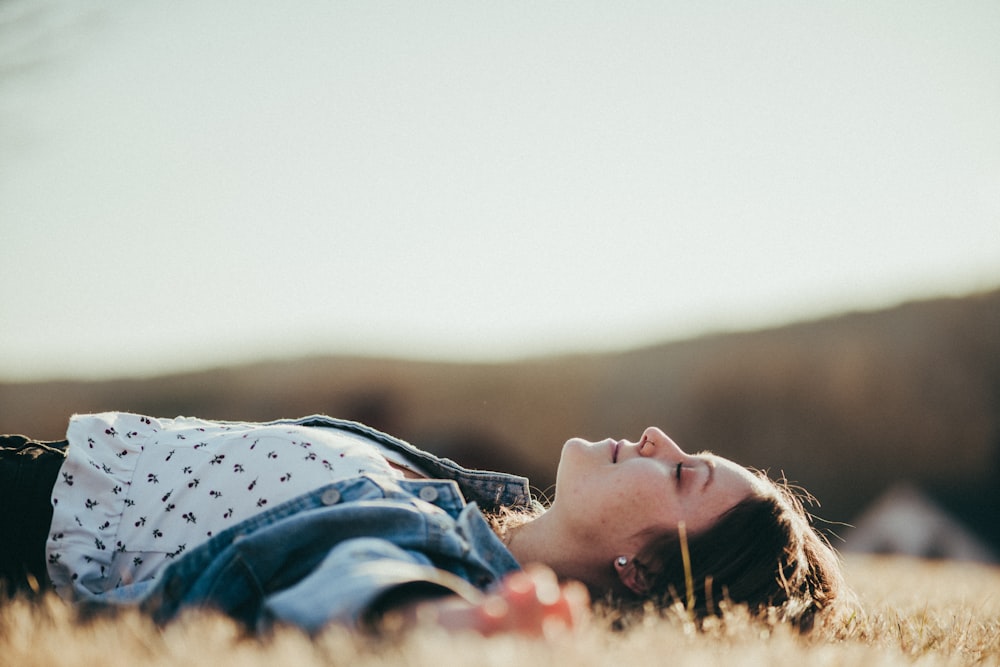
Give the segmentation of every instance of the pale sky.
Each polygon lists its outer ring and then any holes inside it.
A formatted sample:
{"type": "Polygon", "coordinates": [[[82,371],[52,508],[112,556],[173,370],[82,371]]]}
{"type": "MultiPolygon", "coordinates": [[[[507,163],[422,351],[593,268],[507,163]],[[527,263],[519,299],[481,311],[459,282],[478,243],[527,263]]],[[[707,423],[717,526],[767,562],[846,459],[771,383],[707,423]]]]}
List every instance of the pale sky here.
{"type": "Polygon", "coordinates": [[[720,330],[754,328],[927,297],[1000,287],[1000,4],[994,0],[943,2],[557,2],[95,1],[77,18],[74,1],[9,0],[0,7],[19,20],[0,21],[0,61],[37,61],[34,67],[0,72],[0,379],[137,375],[312,353],[367,354],[462,360],[632,347],[720,330]]]}

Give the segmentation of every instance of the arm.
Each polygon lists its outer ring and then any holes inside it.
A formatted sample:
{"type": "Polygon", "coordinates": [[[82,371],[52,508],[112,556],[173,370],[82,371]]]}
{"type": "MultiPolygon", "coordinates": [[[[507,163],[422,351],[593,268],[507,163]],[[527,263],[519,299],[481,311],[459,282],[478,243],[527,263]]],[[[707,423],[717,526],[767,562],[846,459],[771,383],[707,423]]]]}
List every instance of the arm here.
{"type": "Polygon", "coordinates": [[[589,614],[589,597],[585,587],[576,581],[560,585],[554,573],[546,566],[529,566],[526,570],[514,573],[505,578],[497,588],[477,602],[454,596],[409,601],[384,613],[382,625],[390,630],[403,629],[423,625],[436,625],[450,631],[473,631],[486,636],[507,632],[511,632],[532,636],[549,637],[560,631],[577,629],[586,622],[589,614]]]}
{"type": "Polygon", "coordinates": [[[452,631],[472,630],[487,635],[503,632],[516,632],[538,636],[547,635],[561,627],[576,627],[585,618],[588,608],[586,591],[580,583],[560,586],[549,568],[535,567],[509,575],[489,594],[483,593],[459,577],[436,568],[422,555],[377,538],[359,538],[343,543],[332,550],[322,564],[294,586],[269,595],[264,601],[262,613],[265,621],[290,623],[311,632],[317,632],[330,623],[393,632],[431,623],[452,631]]]}

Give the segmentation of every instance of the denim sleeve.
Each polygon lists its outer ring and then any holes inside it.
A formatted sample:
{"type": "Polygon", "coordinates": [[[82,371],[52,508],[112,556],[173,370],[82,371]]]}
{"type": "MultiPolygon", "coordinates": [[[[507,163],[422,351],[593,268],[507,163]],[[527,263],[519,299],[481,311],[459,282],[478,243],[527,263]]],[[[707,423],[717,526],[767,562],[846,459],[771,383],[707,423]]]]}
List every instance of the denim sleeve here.
{"type": "Polygon", "coordinates": [[[362,628],[396,603],[413,600],[417,591],[422,596],[457,595],[474,603],[480,600],[483,594],[462,578],[434,567],[426,556],[418,552],[406,550],[384,539],[366,537],[348,540],[336,546],[312,572],[296,584],[266,597],[261,612],[262,626],[277,622],[295,625],[310,633],[316,633],[329,623],[362,628]]]}

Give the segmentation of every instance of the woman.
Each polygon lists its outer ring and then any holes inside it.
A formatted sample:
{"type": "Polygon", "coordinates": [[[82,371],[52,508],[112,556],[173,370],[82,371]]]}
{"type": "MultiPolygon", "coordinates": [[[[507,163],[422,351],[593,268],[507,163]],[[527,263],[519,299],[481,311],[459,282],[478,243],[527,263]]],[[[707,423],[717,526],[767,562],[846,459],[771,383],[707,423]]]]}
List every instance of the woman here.
{"type": "Polygon", "coordinates": [[[688,455],[658,428],[647,428],[637,441],[571,439],[564,444],[552,505],[544,512],[530,496],[527,479],[507,474],[468,470],[361,424],[319,416],[261,424],[154,418],[124,413],[73,416],[64,443],[43,444],[10,435],[0,455],[5,514],[0,532],[16,549],[4,549],[0,570],[9,587],[53,588],[64,599],[102,604],[138,604],[162,622],[190,606],[213,606],[252,626],[289,622],[313,633],[331,623],[365,626],[430,618],[445,627],[490,633],[502,630],[538,632],[554,623],[574,625],[586,608],[586,593],[628,601],[681,602],[698,617],[715,613],[725,600],[748,605],[754,614],[773,608],[803,628],[836,607],[841,579],[836,555],[810,525],[795,497],[763,476],[712,454],[688,455]]]}

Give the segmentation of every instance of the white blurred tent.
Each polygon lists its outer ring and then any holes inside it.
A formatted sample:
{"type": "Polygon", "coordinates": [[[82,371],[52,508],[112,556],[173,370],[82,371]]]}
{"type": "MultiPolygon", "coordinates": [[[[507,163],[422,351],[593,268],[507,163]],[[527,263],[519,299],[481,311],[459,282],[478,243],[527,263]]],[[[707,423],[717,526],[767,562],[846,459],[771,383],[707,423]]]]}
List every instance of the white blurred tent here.
{"type": "Polygon", "coordinates": [[[921,557],[997,563],[1000,559],[990,547],[928,496],[910,483],[900,483],[891,487],[871,504],[854,522],[855,528],[845,535],[845,551],[867,553],[900,554],[921,557]]]}

